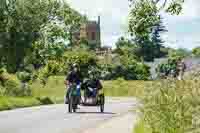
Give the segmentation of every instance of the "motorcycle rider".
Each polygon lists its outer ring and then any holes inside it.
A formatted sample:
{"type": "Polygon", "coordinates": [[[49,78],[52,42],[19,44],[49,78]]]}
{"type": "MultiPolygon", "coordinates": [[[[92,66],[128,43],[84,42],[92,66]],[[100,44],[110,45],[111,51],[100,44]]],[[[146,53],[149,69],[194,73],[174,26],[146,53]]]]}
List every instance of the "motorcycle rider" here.
{"type": "Polygon", "coordinates": [[[65,104],[69,103],[68,102],[68,98],[71,86],[70,88],[70,86],[75,83],[76,84],[78,96],[82,97],[81,96],[81,86],[82,78],[80,70],[79,71],[78,66],[77,64],[73,64],[71,67],[71,69],[69,73],[67,75],[65,81],[66,86],[67,84],[67,92],[65,98],[65,104]]]}
{"type": "Polygon", "coordinates": [[[96,97],[99,90],[103,88],[101,83],[100,80],[99,80],[97,75],[99,75],[94,71],[90,71],[88,72],[89,74],[89,80],[87,80],[87,86],[86,90],[87,88],[86,93],[87,97],[91,98],[95,98],[96,97]]]}

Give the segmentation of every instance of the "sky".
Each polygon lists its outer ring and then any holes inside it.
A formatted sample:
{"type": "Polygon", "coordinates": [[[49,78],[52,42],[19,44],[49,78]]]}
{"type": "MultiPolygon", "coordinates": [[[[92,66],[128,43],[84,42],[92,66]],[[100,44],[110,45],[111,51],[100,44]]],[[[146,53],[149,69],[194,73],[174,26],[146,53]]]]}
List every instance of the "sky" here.
{"type": "MultiPolygon", "coordinates": [[[[78,11],[82,14],[87,15],[89,19],[93,20],[97,20],[97,16],[100,15],[101,17],[101,28],[102,44],[105,45],[114,47],[115,42],[117,41],[119,37],[128,35],[128,19],[129,7],[128,0],[67,0],[71,7],[78,11]]],[[[175,48],[184,48],[191,49],[195,47],[200,46],[200,0],[184,0],[186,1],[183,6],[183,12],[178,16],[172,16],[166,13],[162,13],[164,20],[164,24],[169,31],[161,35],[165,42],[165,44],[163,45],[175,48]]]]}

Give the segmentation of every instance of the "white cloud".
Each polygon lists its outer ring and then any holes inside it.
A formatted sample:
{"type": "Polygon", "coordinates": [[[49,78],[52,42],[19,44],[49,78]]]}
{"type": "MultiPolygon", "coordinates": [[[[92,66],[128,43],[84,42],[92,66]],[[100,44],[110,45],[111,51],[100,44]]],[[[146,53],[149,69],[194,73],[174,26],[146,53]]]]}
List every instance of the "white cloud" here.
{"type": "Polygon", "coordinates": [[[200,46],[200,32],[199,28],[200,24],[200,0],[185,0],[185,2],[183,6],[183,12],[178,16],[171,16],[167,14],[164,14],[164,22],[168,30],[168,31],[165,36],[168,36],[164,38],[166,42],[166,45],[177,48],[179,48],[179,47],[191,49],[197,46],[200,46]]]}
{"type": "Polygon", "coordinates": [[[185,0],[185,2],[183,8],[183,12],[180,17],[182,17],[190,19],[198,18],[200,13],[200,0],[185,0]]]}
{"type": "MultiPolygon", "coordinates": [[[[125,34],[127,30],[128,20],[127,22],[128,8],[129,8],[128,4],[128,0],[67,0],[70,5],[77,10],[83,14],[87,15],[90,19],[97,19],[98,14],[101,14],[101,25],[102,37],[102,41],[104,45],[113,45],[120,36],[125,34]]],[[[200,0],[185,0],[185,3],[183,7],[183,12],[181,15],[177,16],[172,16],[165,14],[164,15],[164,22],[169,32],[165,34],[163,38],[164,38],[166,42],[165,44],[170,46],[173,47],[181,47],[192,48],[199,45],[198,42],[200,42],[200,29],[199,31],[200,23],[200,0]]]]}
{"type": "Polygon", "coordinates": [[[117,39],[116,38],[123,35],[126,31],[127,30],[127,26],[128,6],[128,0],[83,0],[68,0],[68,3],[74,8],[83,14],[87,15],[91,20],[97,19],[97,17],[100,13],[101,17],[101,25],[102,39],[103,45],[113,45],[117,39]]]}

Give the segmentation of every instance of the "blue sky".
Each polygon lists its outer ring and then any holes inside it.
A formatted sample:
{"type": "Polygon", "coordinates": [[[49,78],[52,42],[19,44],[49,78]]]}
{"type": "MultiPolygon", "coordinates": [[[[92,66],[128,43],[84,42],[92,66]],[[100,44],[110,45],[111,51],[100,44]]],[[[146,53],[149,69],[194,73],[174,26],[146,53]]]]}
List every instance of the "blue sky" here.
{"type": "MultiPolygon", "coordinates": [[[[68,3],[74,8],[83,14],[88,15],[89,19],[93,20],[97,19],[97,15],[101,15],[101,29],[102,39],[103,45],[114,46],[115,43],[120,36],[127,35],[127,25],[128,20],[127,18],[129,10],[128,5],[128,0],[68,0],[68,3]]],[[[165,45],[168,46],[175,48],[186,48],[191,49],[197,46],[200,46],[200,0],[184,0],[186,1],[183,7],[184,9],[181,15],[177,16],[171,16],[167,14],[162,14],[164,18],[164,23],[167,28],[168,32],[162,35],[162,36],[165,41],[165,45]]]]}

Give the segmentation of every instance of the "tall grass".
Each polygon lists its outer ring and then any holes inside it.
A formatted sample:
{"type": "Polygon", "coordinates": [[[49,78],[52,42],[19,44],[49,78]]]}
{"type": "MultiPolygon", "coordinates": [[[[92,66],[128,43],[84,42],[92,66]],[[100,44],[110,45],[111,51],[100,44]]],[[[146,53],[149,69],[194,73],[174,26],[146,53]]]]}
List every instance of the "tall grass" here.
{"type": "Polygon", "coordinates": [[[143,102],[144,106],[141,109],[142,112],[144,116],[144,122],[152,129],[152,133],[199,133],[200,131],[200,81],[196,80],[179,81],[171,80],[166,80],[164,81],[156,82],[152,82],[152,84],[146,88],[146,92],[144,93],[143,102]]]}
{"type": "Polygon", "coordinates": [[[106,96],[117,96],[134,97],[132,96],[140,98],[144,95],[145,87],[146,89],[148,85],[149,86],[152,82],[153,81],[142,81],[138,80],[134,81],[127,81],[122,79],[118,79],[118,80],[109,81],[105,81],[103,82],[104,90],[106,96]]]}
{"type": "Polygon", "coordinates": [[[46,85],[44,87],[39,81],[35,81],[31,86],[31,89],[34,97],[48,97],[53,101],[56,103],[60,103],[63,102],[64,98],[64,96],[66,88],[64,84],[64,81],[65,77],[63,76],[53,76],[49,78],[46,85]]]}
{"type": "Polygon", "coordinates": [[[140,121],[135,125],[134,124],[134,128],[133,133],[152,133],[151,129],[147,126],[149,125],[146,125],[144,121],[142,120],[140,121]]]}

